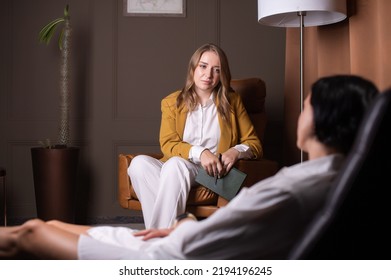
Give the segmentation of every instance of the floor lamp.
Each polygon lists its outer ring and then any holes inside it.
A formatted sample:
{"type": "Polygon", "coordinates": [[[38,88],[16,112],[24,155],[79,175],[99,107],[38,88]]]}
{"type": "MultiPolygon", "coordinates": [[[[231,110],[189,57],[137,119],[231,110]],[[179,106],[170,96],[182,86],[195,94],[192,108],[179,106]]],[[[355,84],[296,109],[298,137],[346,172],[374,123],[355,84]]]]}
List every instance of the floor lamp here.
{"type": "MultiPolygon", "coordinates": [[[[259,23],[272,26],[285,27],[300,27],[300,113],[303,109],[304,83],[304,58],[303,51],[304,47],[303,43],[304,39],[304,26],[317,26],[335,23],[341,21],[346,18],[346,0],[258,0],[258,19],[259,23]]],[[[301,149],[301,161],[303,161],[303,152],[301,149]]]]}

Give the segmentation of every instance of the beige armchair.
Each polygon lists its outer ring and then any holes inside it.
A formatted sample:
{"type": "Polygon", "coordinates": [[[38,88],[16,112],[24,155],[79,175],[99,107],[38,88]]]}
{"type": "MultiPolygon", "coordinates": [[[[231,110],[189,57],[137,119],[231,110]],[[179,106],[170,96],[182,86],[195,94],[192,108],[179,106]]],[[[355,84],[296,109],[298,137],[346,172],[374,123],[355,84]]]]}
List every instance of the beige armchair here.
{"type": "MultiPolygon", "coordinates": [[[[264,132],[266,125],[265,101],[266,95],[266,89],[265,84],[260,78],[248,78],[246,79],[239,79],[230,81],[232,88],[241,95],[245,107],[250,117],[257,132],[259,138],[263,143],[264,132]]],[[[187,210],[200,218],[207,217],[220,207],[224,206],[228,202],[223,198],[201,185],[191,188],[187,205],[187,210]]],[[[131,182],[127,173],[127,169],[131,161],[136,155],[134,154],[120,154],[118,160],[118,199],[121,206],[126,209],[137,210],[141,210],[141,204],[138,199],[136,194],[133,189],[131,182]]],[[[257,160],[239,160],[235,166],[247,174],[246,180],[244,181],[243,186],[250,186],[259,181],[275,174],[278,170],[278,166],[277,162],[265,159],[257,160]]],[[[156,158],[161,158],[163,154],[148,154],[156,158]]]]}

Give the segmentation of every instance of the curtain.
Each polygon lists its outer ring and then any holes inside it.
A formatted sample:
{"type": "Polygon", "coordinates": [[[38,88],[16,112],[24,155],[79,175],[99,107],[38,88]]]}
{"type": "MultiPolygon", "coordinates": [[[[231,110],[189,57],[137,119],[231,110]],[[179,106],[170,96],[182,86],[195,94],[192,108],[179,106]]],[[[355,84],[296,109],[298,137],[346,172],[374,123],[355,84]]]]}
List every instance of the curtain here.
{"type": "MultiPolygon", "coordinates": [[[[378,87],[382,91],[391,87],[391,81],[389,77],[391,70],[391,58],[389,54],[391,47],[391,33],[390,29],[391,23],[391,0],[352,0],[347,2],[348,18],[339,23],[316,27],[304,28],[304,96],[308,93],[311,86],[319,77],[336,74],[356,74],[373,81],[378,87]]],[[[286,37],[286,53],[284,103],[284,165],[289,165],[300,162],[300,151],[296,145],[296,137],[297,119],[300,112],[300,78],[299,74],[300,58],[300,28],[287,28],[286,37]]]]}

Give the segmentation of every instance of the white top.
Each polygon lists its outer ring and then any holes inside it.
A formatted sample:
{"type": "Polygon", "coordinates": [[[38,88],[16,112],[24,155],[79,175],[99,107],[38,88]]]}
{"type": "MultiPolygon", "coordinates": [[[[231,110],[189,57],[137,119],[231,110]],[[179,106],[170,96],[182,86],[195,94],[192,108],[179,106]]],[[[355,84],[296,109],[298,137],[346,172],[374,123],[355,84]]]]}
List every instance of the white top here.
{"type": "Polygon", "coordinates": [[[144,242],[132,235],[131,230],[124,228],[96,227],[89,232],[91,236],[82,235],[79,240],[78,247],[78,254],[80,259],[281,259],[286,258],[294,243],[324,202],[327,192],[343,161],[343,155],[331,155],[326,157],[308,161],[281,169],[276,175],[261,181],[249,188],[245,188],[226,206],[221,208],[208,218],[199,222],[189,221],[182,224],[167,237],[144,242]]]}
{"type": "MultiPolygon", "coordinates": [[[[200,155],[205,149],[209,149],[212,153],[216,154],[221,132],[218,120],[218,115],[217,108],[213,101],[213,95],[212,93],[208,101],[205,105],[199,104],[194,111],[189,112],[187,116],[183,137],[183,141],[191,144],[192,146],[189,152],[189,160],[196,164],[200,164],[200,155]]],[[[252,157],[252,151],[246,144],[237,144],[234,148],[240,152],[239,159],[252,157]]]]}

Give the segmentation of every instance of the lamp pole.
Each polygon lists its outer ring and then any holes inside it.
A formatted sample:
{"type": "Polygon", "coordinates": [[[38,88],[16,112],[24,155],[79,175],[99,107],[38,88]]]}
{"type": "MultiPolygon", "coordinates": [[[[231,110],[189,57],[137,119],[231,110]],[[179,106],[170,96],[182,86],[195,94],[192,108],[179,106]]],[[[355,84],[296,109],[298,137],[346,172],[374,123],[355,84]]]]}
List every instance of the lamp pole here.
{"type": "MultiPolygon", "coordinates": [[[[304,11],[300,11],[299,10],[298,15],[300,18],[300,113],[301,113],[303,109],[304,89],[304,42],[303,44],[304,38],[304,17],[307,13],[304,11]]],[[[304,150],[300,149],[300,162],[303,162],[303,151],[304,150]]]]}

